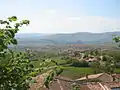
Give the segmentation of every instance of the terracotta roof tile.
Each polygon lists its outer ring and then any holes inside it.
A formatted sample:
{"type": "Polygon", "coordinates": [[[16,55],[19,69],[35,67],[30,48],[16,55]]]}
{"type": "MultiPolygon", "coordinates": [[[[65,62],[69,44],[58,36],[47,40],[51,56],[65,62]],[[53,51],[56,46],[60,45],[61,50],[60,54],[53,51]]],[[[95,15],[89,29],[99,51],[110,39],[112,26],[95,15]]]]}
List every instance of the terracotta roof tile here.
{"type": "Polygon", "coordinates": [[[90,82],[92,83],[88,83],[85,85],[80,85],[80,87],[86,87],[89,88],[85,90],[111,90],[111,88],[115,88],[120,87],[120,82],[90,82]]]}

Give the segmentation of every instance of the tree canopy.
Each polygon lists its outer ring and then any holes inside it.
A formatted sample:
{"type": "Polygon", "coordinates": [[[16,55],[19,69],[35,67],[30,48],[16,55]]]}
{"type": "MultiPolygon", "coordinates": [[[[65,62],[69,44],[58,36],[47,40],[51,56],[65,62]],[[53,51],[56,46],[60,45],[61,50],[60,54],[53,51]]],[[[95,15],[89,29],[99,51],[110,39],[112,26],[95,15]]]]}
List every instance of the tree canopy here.
{"type": "Polygon", "coordinates": [[[60,74],[62,71],[55,61],[51,60],[44,60],[40,63],[40,67],[38,68],[34,68],[34,65],[31,64],[31,55],[32,53],[28,50],[27,50],[23,52],[18,52],[14,51],[8,47],[10,46],[8,45],[17,45],[17,41],[15,37],[15,35],[19,30],[22,26],[27,25],[29,25],[30,21],[28,20],[26,20],[18,21],[18,18],[15,16],[11,16],[13,17],[9,17],[5,20],[0,20],[0,90],[27,90],[29,88],[29,84],[31,81],[32,80],[31,77],[36,75],[40,73],[40,72],[44,70],[47,71],[49,70],[50,71],[47,77],[46,78],[44,83],[47,88],[49,88],[49,83],[52,79],[53,81],[53,77],[60,74]],[[47,64],[51,63],[49,62],[54,63],[53,67],[51,67],[47,64]]]}

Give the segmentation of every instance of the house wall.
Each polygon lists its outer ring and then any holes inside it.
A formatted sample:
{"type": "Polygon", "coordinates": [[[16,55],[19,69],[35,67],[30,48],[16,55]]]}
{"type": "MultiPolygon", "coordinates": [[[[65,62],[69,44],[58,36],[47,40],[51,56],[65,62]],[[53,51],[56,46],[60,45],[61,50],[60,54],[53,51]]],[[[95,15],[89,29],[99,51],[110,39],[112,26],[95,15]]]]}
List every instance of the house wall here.
{"type": "Polygon", "coordinates": [[[113,81],[113,77],[111,75],[107,74],[104,74],[99,77],[97,78],[100,80],[104,82],[112,82],[113,81]]]}

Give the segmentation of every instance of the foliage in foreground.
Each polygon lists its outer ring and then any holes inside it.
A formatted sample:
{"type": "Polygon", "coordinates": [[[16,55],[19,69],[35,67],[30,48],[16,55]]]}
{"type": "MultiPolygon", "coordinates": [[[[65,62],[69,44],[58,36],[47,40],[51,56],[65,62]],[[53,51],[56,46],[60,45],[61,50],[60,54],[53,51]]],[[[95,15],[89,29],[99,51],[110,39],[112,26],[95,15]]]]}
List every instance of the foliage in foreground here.
{"type": "Polygon", "coordinates": [[[45,70],[46,71],[50,70],[51,71],[47,77],[46,76],[45,85],[48,89],[49,82],[54,79],[52,78],[56,75],[59,75],[62,71],[57,64],[57,63],[51,60],[47,61],[43,60],[41,63],[39,68],[35,69],[33,65],[31,63],[31,55],[32,53],[28,50],[27,50],[24,52],[18,52],[12,51],[9,47],[9,45],[17,45],[17,40],[15,38],[15,34],[20,30],[18,29],[24,25],[28,25],[30,22],[27,20],[23,20],[19,22],[18,21],[16,16],[11,16],[13,17],[10,17],[6,20],[0,20],[0,53],[0,90],[27,90],[29,88],[29,84],[31,80],[31,77],[34,76],[40,72],[45,70]],[[54,63],[54,65],[53,67],[49,67],[48,65],[50,62],[54,63]]]}

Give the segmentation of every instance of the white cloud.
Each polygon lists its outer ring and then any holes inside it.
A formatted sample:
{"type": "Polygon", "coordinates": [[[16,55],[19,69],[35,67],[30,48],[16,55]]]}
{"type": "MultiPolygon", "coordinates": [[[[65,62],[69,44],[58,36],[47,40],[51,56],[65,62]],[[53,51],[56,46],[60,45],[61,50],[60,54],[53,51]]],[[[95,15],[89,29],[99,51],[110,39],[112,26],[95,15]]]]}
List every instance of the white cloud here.
{"type": "Polygon", "coordinates": [[[23,32],[31,32],[48,33],[61,33],[70,32],[68,33],[77,32],[101,32],[112,31],[117,30],[117,32],[120,28],[120,19],[110,18],[99,16],[77,16],[69,17],[70,15],[65,14],[61,12],[59,12],[55,10],[44,10],[46,11],[42,11],[33,17],[30,17],[31,23],[29,27],[28,27],[26,31],[20,31],[23,32]]]}
{"type": "Polygon", "coordinates": [[[70,25],[73,30],[74,28],[78,30],[90,31],[89,32],[91,31],[92,32],[102,32],[106,30],[106,31],[110,31],[120,27],[119,24],[120,26],[120,20],[109,18],[98,16],[87,16],[83,17],[75,18],[70,19],[71,23],[71,25],[70,25]]]}

